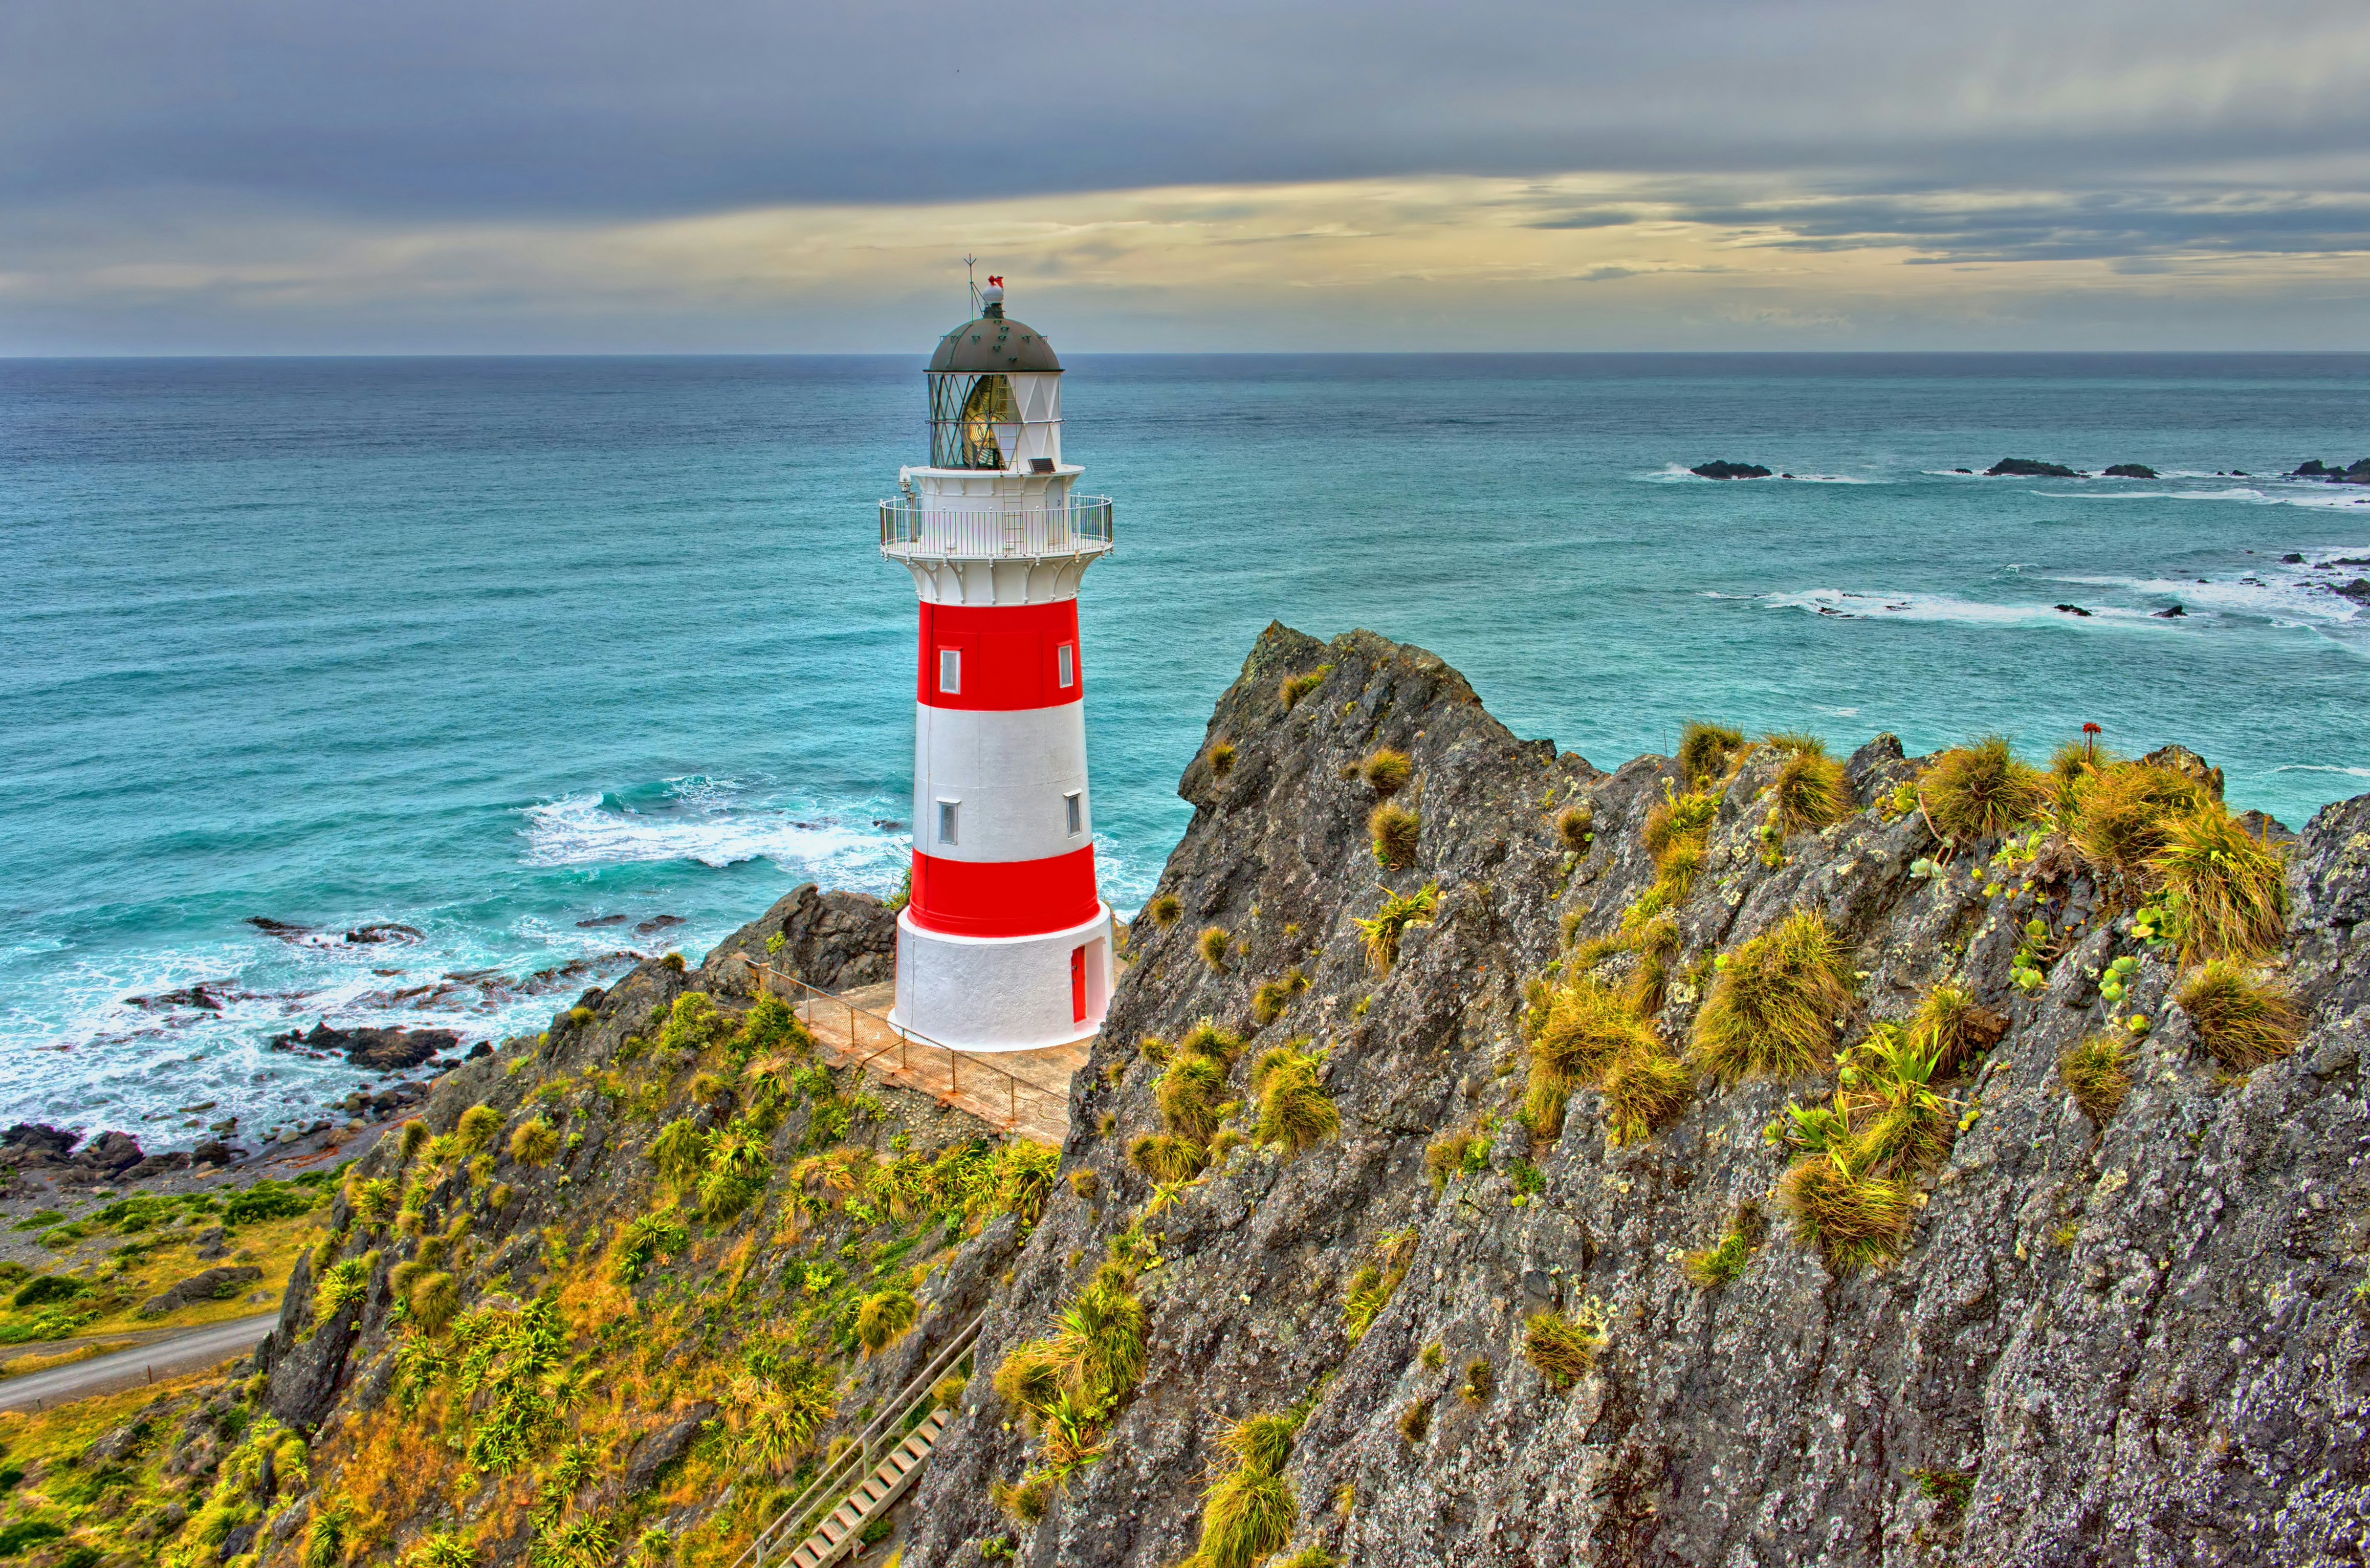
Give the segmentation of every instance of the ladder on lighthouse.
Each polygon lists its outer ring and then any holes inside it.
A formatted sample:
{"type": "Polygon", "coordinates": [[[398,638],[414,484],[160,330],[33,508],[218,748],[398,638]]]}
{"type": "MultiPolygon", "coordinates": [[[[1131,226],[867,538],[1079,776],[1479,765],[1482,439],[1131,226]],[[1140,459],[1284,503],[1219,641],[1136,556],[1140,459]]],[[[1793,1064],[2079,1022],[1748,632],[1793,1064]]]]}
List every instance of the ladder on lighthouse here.
{"type": "Polygon", "coordinates": [[[873,1522],[886,1516],[915,1481],[953,1414],[949,1410],[930,1408],[936,1384],[957,1367],[976,1343],[984,1316],[984,1310],[962,1326],[789,1506],[766,1526],[734,1562],[734,1568],[764,1568],[768,1562],[795,1568],[822,1568],[851,1555],[860,1545],[861,1532],[873,1522]],[[781,1544],[793,1539],[799,1543],[784,1554],[781,1544]]]}

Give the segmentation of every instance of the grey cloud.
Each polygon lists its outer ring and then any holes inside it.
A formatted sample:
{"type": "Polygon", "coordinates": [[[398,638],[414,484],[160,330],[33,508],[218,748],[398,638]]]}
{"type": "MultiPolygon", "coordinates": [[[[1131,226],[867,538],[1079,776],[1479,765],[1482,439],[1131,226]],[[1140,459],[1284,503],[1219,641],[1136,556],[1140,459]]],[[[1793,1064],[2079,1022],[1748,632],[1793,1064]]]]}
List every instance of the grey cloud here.
{"type": "Polygon", "coordinates": [[[276,0],[25,0],[0,9],[0,202],[64,201],[176,188],[225,190],[305,207],[448,216],[494,212],[618,216],[781,201],[895,201],[1185,183],[1577,169],[1727,170],[1848,166],[1961,180],[2020,171],[2066,178],[2202,158],[2282,157],[2370,143],[2370,97],[2353,89],[2370,53],[2370,21],[2354,0],[1995,0],[1982,7],[1905,6],[1871,0],[1671,0],[1662,6],[1535,1],[1225,0],[1189,8],[1009,0],[992,8],[895,0],[860,6],[736,0],[415,0],[395,6],[276,0]]]}
{"type": "Polygon", "coordinates": [[[2214,255],[2308,255],[2370,251],[2370,196],[2310,197],[2286,192],[2147,192],[2091,193],[2054,200],[1994,201],[1978,192],[1955,193],[1950,198],[1854,196],[1779,203],[1684,206],[1670,214],[1685,221],[1734,229],[1775,231],[1756,243],[1777,248],[1820,251],[1907,247],[1923,253],[1911,260],[1925,264],[2214,255]]]}

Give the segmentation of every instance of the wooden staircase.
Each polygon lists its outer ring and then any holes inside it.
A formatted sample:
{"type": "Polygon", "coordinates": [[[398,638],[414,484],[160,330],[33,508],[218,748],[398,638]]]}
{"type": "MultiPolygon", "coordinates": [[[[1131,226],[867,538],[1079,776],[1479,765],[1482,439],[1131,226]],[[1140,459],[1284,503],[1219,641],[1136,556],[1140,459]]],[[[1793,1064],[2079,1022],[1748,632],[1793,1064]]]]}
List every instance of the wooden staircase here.
{"type": "Polygon", "coordinates": [[[764,1568],[768,1561],[800,1568],[823,1568],[854,1553],[863,1528],[888,1513],[916,1480],[953,1413],[931,1406],[934,1386],[961,1364],[976,1342],[984,1317],[983,1311],[960,1328],[840,1454],[827,1464],[806,1491],[758,1534],[734,1562],[734,1568],[764,1568]],[[795,1539],[799,1544],[782,1555],[781,1544],[795,1539]]]}
{"type": "Polygon", "coordinates": [[[887,1513],[912,1484],[951,1416],[948,1411],[934,1411],[873,1471],[872,1474],[784,1560],[795,1568],[822,1568],[847,1554],[866,1527],[887,1513]]]}

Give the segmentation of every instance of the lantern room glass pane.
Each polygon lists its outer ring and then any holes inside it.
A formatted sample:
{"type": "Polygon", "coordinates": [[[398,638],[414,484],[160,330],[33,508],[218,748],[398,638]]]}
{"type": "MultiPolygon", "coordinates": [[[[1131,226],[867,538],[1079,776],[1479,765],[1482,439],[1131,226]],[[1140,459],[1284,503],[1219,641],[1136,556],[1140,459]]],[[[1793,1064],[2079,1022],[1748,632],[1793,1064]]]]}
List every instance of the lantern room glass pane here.
{"type": "Polygon", "coordinates": [[[932,466],[1001,470],[1008,465],[995,426],[1018,426],[1020,422],[1017,399],[1008,378],[1001,373],[973,376],[933,375],[931,391],[932,466]]]}

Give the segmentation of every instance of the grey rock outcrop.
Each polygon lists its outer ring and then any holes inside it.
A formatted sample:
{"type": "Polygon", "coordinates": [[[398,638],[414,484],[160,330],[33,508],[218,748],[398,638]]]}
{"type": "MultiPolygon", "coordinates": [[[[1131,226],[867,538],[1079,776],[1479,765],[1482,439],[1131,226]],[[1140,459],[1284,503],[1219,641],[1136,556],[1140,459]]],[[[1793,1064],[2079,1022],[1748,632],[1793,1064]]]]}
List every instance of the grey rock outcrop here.
{"type": "Polygon", "coordinates": [[[835,890],[825,894],[810,882],[793,888],[756,921],[736,932],[709,953],[707,963],[711,971],[724,967],[724,961],[736,956],[770,964],[823,990],[842,990],[893,979],[896,914],[880,898],[859,893],[835,890]],[[766,944],[775,934],[785,938],[779,951],[768,957],[766,944]]]}
{"type": "Polygon", "coordinates": [[[1159,880],[1181,918],[1135,926],[1125,979],[1074,1095],[1065,1166],[1095,1179],[1056,1193],[987,1316],[974,1379],[921,1484],[906,1562],[966,1562],[1000,1538],[1031,1568],[1171,1564],[1194,1549],[1203,1490],[1229,1420],[1307,1404],[1285,1474],[1298,1507],[1291,1540],[1363,1565],[2358,1562],[2370,1544],[2370,1325],[2360,1305],[2370,1131],[2360,1057],[2370,1042],[2370,795],[2324,808],[2291,846],[2292,933],[2275,967],[2306,1013],[2300,1048],[2240,1078],[2219,1069],[2170,995],[2178,979],[2073,855],[2054,845],[2001,881],[1985,845],[1949,859],[1918,813],[1887,807],[1915,766],[1883,736],[1850,759],[1856,815],[1763,849],[1774,754],[1755,751],[1722,791],[1656,1024],[1674,1046],[1688,1039],[1712,960],[1801,908],[1817,909],[1853,946],[1863,977],[1849,1029],[1906,1015],[1934,981],[1963,983],[2008,1026],[1973,1075],[1950,1086],[1965,1116],[1896,1260],[1838,1278],[1778,1219],[1734,1280],[1700,1290],[1680,1266],[1750,1199],[1766,1204],[1789,1157],[1762,1136],[1788,1102],[1824,1099],[1835,1073],[1697,1085],[1685,1113],[1642,1142],[1611,1142],[1593,1090],[1573,1094],[1560,1139],[1536,1142],[1519,1121],[1524,988],[1574,941],[1607,934],[1654,876],[1639,829],[1678,779],[1667,759],[1645,756],[1611,773],[1504,730],[1439,658],[1362,632],[1324,643],[1271,625],[1217,707],[1207,738],[1236,748],[1223,774],[1198,756],[1179,786],[1196,814],[1159,880]],[[1141,1215],[1162,1260],[1137,1286],[1151,1315],[1148,1363],[1095,1461],[1071,1472],[1037,1524],[1001,1516],[990,1493],[1035,1463],[1032,1436],[989,1386],[1004,1353],[1047,1332],[1116,1234],[1141,1215]],[[1227,1095],[1244,1095],[1261,1050],[1305,1036],[1319,1047],[1340,1135],[1295,1158],[1247,1144],[1156,1211],[1126,1145],[1161,1125],[1140,1036],[1175,1037],[1207,1016],[1249,1039],[1227,1095]],[[2095,1127],[2056,1078],[2059,1052],[2108,1021],[2100,976],[2121,955],[2138,964],[2114,1014],[2149,1017],[2123,1108],[2095,1127]],[[1421,817],[1414,864],[1377,869],[1356,762],[1385,744],[1414,760],[1402,799],[1421,817]],[[1602,1312],[1608,1343],[1574,1388],[1556,1389],[1521,1354],[1526,1315],[1547,1306],[1602,1312]],[[1343,1333],[1343,1291],[1385,1233],[1415,1230],[1409,1273],[1356,1345],[1343,1333]],[[1378,976],[1352,922],[1427,883],[1440,904],[1378,976]],[[1427,1141],[1460,1127],[1486,1140],[1486,1168],[1434,1190],[1423,1168],[1427,1141]],[[2027,918],[2065,934],[2036,994],[2008,983],[2027,918]],[[1264,1027],[1251,1011],[1252,988],[1297,966],[1311,983],[1264,1027]],[[1585,804],[1595,838],[1577,853],[1558,838],[1557,812],[1585,804]],[[1209,926],[1228,933],[1224,968],[1196,951],[1209,926]],[[1323,670],[1323,682],[1287,706],[1278,683],[1323,670]],[[1490,1368],[1478,1398],[1462,1397],[1472,1363],[1490,1368]]]}
{"type": "Polygon", "coordinates": [[[242,1285],[261,1278],[262,1271],[254,1265],[226,1265],[209,1268],[185,1278],[142,1302],[136,1311],[142,1317],[155,1317],[196,1302],[224,1299],[237,1293],[242,1285]]]}

